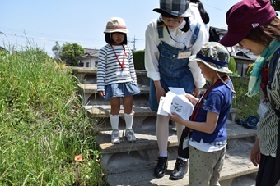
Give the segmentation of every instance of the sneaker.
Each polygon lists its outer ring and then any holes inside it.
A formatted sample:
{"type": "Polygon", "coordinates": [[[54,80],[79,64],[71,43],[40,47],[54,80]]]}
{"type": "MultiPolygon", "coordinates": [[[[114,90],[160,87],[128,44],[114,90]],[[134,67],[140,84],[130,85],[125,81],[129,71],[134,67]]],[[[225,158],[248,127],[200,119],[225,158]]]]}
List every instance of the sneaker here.
{"type": "Polygon", "coordinates": [[[154,170],[154,174],[156,178],[162,178],[165,174],[167,167],[167,157],[158,157],[158,162],[154,170]]]}
{"type": "Polygon", "coordinates": [[[119,144],[120,143],[119,134],[119,130],[117,129],[113,129],[111,136],[111,143],[115,144],[119,144]]]}
{"type": "Polygon", "coordinates": [[[126,138],[128,142],[135,142],[136,140],[136,139],[133,129],[126,129],[125,132],[125,138],[126,138]]]}
{"type": "Polygon", "coordinates": [[[175,180],[182,179],[187,172],[188,170],[188,161],[184,161],[178,158],[177,158],[175,163],[175,167],[171,174],[170,173],[170,178],[168,179],[175,180]]]}

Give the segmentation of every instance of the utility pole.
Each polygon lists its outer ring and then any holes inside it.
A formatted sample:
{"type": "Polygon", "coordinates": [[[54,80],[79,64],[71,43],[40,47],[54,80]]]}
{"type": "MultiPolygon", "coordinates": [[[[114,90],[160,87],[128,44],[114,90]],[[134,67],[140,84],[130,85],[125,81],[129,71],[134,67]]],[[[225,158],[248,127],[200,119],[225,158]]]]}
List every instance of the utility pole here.
{"type": "Polygon", "coordinates": [[[135,34],[134,37],[132,41],[130,42],[133,43],[133,49],[131,50],[135,51],[136,50],[135,43],[136,45],[136,40],[139,40],[135,38],[135,34]]]}

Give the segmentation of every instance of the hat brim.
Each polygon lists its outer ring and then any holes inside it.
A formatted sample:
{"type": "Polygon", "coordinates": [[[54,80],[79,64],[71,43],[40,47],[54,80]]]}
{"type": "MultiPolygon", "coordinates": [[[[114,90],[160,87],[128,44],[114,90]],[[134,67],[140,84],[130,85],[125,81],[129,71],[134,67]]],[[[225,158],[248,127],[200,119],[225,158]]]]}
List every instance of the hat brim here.
{"type": "Polygon", "coordinates": [[[203,60],[199,58],[195,58],[194,60],[196,61],[200,61],[201,62],[208,67],[213,70],[216,71],[223,73],[230,74],[233,72],[227,68],[229,67],[224,67],[218,68],[214,65],[215,64],[211,65],[212,63],[204,61],[203,60]]]}
{"type": "Polygon", "coordinates": [[[106,33],[117,33],[115,32],[126,34],[128,33],[128,30],[126,29],[107,29],[103,32],[106,33]]]}
{"type": "Polygon", "coordinates": [[[248,33],[233,34],[228,32],[222,37],[222,39],[218,42],[220,43],[224,46],[227,47],[231,47],[235,45],[245,38],[248,34],[248,33]]]}
{"type": "Polygon", "coordinates": [[[192,16],[192,14],[189,8],[182,14],[178,15],[178,13],[170,12],[168,12],[160,8],[156,8],[152,10],[154,11],[161,14],[169,14],[176,17],[188,17],[192,16]]]}

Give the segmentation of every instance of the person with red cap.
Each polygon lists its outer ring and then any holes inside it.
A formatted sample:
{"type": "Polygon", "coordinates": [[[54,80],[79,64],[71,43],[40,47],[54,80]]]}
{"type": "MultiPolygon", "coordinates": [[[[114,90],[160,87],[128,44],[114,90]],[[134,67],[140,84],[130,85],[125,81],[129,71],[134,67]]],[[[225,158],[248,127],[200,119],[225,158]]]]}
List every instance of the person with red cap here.
{"type": "Polygon", "coordinates": [[[250,159],[256,167],[259,165],[259,170],[256,179],[256,186],[274,186],[280,182],[280,104],[280,21],[275,11],[271,5],[269,0],[244,0],[237,3],[228,10],[226,14],[226,20],[228,27],[228,31],[226,34],[219,42],[225,46],[230,47],[239,44],[241,48],[246,48],[258,56],[257,60],[254,62],[254,66],[250,76],[249,89],[247,96],[254,96],[260,89],[262,90],[258,113],[260,117],[260,120],[257,126],[257,138],[253,147],[250,153],[250,159]]]}

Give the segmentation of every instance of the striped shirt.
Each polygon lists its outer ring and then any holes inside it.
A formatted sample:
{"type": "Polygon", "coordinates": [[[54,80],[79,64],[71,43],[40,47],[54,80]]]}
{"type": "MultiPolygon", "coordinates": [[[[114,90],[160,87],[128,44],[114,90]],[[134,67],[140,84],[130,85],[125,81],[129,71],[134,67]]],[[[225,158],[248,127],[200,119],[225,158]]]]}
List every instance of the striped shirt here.
{"type": "Polygon", "coordinates": [[[97,73],[97,91],[104,91],[105,89],[105,85],[113,84],[118,83],[123,83],[132,82],[137,83],[137,79],[133,61],[133,54],[129,47],[126,45],[120,45],[116,46],[108,44],[107,43],[99,52],[98,64],[97,73]],[[124,63],[124,67],[122,70],[120,63],[124,63]]]}
{"type": "MultiPolygon", "coordinates": [[[[258,129],[257,127],[258,132],[259,144],[261,153],[267,156],[269,156],[276,157],[276,153],[278,145],[278,122],[280,118],[276,115],[270,104],[269,108],[267,116],[262,120],[258,123],[258,129]]],[[[271,85],[272,89],[268,89],[269,102],[274,105],[276,109],[280,110],[280,59],[279,57],[278,61],[274,75],[272,84],[271,85]]]]}

